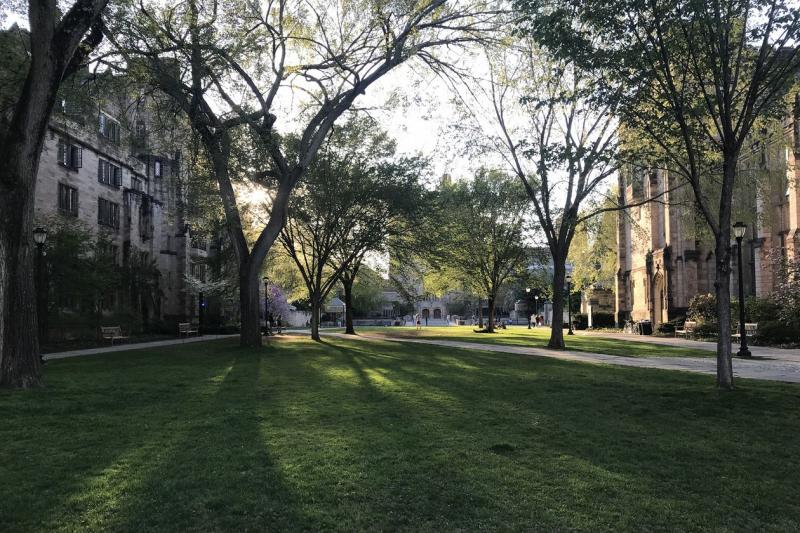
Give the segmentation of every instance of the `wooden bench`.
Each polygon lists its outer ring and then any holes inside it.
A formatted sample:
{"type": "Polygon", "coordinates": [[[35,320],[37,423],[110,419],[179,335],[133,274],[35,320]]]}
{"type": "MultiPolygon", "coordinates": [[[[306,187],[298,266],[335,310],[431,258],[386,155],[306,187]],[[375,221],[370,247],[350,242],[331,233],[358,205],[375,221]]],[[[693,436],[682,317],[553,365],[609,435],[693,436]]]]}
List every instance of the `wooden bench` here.
{"type": "Polygon", "coordinates": [[[692,336],[695,329],[697,325],[697,321],[685,321],[683,328],[676,328],[675,333],[675,337],[679,336],[688,337],[692,336]]]}
{"type": "MultiPolygon", "coordinates": [[[[752,338],[756,335],[758,323],[745,323],[745,334],[748,339],[752,338]]],[[[739,331],[739,327],[737,324],[737,332],[732,335],[732,339],[737,342],[741,343],[741,332],[739,331]]]]}
{"type": "Polygon", "coordinates": [[[117,326],[112,326],[108,327],[101,327],[101,334],[103,339],[109,339],[111,342],[112,347],[115,340],[123,340],[128,338],[127,336],[123,336],[122,333],[121,327],[117,326]]]}
{"type": "Polygon", "coordinates": [[[183,335],[188,337],[188,335],[193,334],[199,334],[199,326],[188,323],[178,323],[179,336],[183,335]]]}

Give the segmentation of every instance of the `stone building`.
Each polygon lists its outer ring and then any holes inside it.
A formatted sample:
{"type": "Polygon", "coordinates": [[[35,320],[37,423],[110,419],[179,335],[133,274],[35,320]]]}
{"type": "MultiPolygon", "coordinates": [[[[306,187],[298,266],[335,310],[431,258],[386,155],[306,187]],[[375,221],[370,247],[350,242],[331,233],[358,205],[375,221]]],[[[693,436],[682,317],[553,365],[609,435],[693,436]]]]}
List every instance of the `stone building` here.
{"type": "MultiPolygon", "coordinates": [[[[685,314],[694,295],[714,292],[715,262],[714,245],[704,220],[696,211],[691,190],[676,176],[664,171],[628,170],[620,174],[620,189],[626,206],[649,198],[658,200],[629,209],[618,217],[617,271],[615,291],[616,320],[619,326],[629,319],[637,320],[650,319],[654,326],[685,314]]],[[[800,190],[797,186],[798,176],[795,161],[800,155],[799,121],[800,99],[797,95],[794,113],[788,113],[782,127],[758,141],[750,143],[739,162],[739,175],[734,196],[733,221],[744,221],[748,226],[742,249],[742,272],[746,296],[767,296],[772,290],[780,259],[797,259],[800,234],[800,190]]],[[[734,247],[731,284],[732,298],[738,299],[738,266],[734,247]]]]}
{"type": "MultiPolygon", "coordinates": [[[[158,280],[160,296],[150,301],[138,302],[144,319],[183,319],[192,314],[191,295],[187,293],[186,278],[192,267],[181,162],[181,136],[184,130],[177,124],[167,127],[155,120],[155,108],[159,103],[156,96],[126,85],[123,80],[103,75],[95,85],[80,80],[80,87],[66,90],[53,114],[46,136],[37,177],[35,204],[36,217],[40,222],[56,217],[77,218],[95,234],[104,236],[110,244],[107,251],[115,265],[122,266],[134,261],[145,263],[154,261],[160,275],[158,280]]],[[[194,255],[204,255],[203,251],[194,251],[194,255]]]]}

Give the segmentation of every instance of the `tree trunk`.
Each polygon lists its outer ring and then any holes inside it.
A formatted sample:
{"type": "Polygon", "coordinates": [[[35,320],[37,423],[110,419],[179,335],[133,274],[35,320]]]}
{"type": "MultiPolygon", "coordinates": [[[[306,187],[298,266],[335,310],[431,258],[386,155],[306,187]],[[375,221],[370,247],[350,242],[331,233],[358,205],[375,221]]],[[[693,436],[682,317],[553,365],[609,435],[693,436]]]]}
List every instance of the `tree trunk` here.
{"type": "Polygon", "coordinates": [[[259,269],[254,267],[249,260],[241,266],[239,278],[240,304],[241,327],[240,336],[240,346],[255,348],[262,346],[262,340],[260,326],[260,312],[259,281],[258,277],[259,269]]]}
{"type": "Polygon", "coordinates": [[[478,302],[478,309],[479,323],[478,325],[480,329],[482,329],[484,324],[483,322],[482,307],[482,301],[479,297],[478,302]]]}
{"type": "Polygon", "coordinates": [[[548,348],[559,349],[565,349],[563,326],[564,295],[565,277],[565,265],[564,261],[554,257],[554,269],[552,286],[553,292],[553,311],[551,323],[551,335],[548,344],[548,348]]]}
{"type": "Polygon", "coordinates": [[[490,296],[487,301],[488,305],[488,314],[487,321],[486,332],[490,333],[494,333],[495,329],[495,322],[494,318],[495,306],[495,301],[494,297],[490,296]]]}
{"type": "Polygon", "coordinates": [[[344,290],[345,314],[345,334],[355,335],[353,323],[352,300],[352,293],[353,279],[348,276],[342,276],[342,283],[344,290]]]}
{"type": "Polygon", "coordinates": [[[7,131],[0,141],[0,219],[0,387],[27,388],[42,385],[42,375],[35,294],[32,232],[36,176],[48,123],[62,78],[84,34],[99,17],[106,1],[97,1],[90,3],[76,4],[61,18],[55,2],[33,2],[29,3],[30,45],[30,65],[7,131]]]}
{"type": "Polygon", "coordinates": [[[311,336],[312,340],[319,341],[321,340],[319,332],[319,328],[320,310],[321,308],[319,298],[312,296],[311,301],[311,311],[312,315],[311,320],[311,336]]]}
{"type": "Polygon", "coordinates": [[[731,206],[731,197],[735,179],[736,161],[738,153],[725,157],[723,164],[723,185],[722,189],[719,216],[719,235],[715,235],[715,294],[717,302],[717,311],[719,323],[719,333],[717,345],[717,386],[726,389],[733,389],[733,380],[731,347],[730,277],[731,206]]]}

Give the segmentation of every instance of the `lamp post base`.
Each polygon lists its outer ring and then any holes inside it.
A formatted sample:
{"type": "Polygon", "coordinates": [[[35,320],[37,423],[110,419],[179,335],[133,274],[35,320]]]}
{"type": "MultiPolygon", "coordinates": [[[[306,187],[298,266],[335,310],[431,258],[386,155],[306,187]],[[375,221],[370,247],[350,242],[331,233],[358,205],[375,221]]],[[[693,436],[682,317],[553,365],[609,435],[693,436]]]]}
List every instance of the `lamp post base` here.
{"type": "Polygon", "coordinates": [[[572,329],[573,328],[569,328],[567,334],[570,335],[574,335],[574,333],[572,329]]]}
{"type": "Polygon", "coordinates": [[[751,358],[752,354],[749,350],[749,349],[745,347],[746,348],[741,348],[737,353],[737,357],[742,358],[751,358]]]}

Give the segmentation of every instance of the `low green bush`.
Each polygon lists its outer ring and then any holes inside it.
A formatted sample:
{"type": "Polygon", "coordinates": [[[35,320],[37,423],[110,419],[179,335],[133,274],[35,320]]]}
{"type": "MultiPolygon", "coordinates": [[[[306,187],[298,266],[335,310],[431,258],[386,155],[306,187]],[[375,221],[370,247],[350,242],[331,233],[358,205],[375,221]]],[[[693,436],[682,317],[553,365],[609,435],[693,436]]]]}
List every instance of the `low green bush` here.
{"type": "Polygon", "coordinates": [[[613,328],[615,325],[615,318],[613,313],[596,312],[592,314],[592,328],[613,328]]]}
{"type": "Polygon", "coordinates": [[[755,339],[755,343],[768,345],[781,344],[796,343],[800,342],[800,323],[796,322],[788,324],[783,323],[777,320],[766,320],[758,323],[758,327],[755,339]]]}

